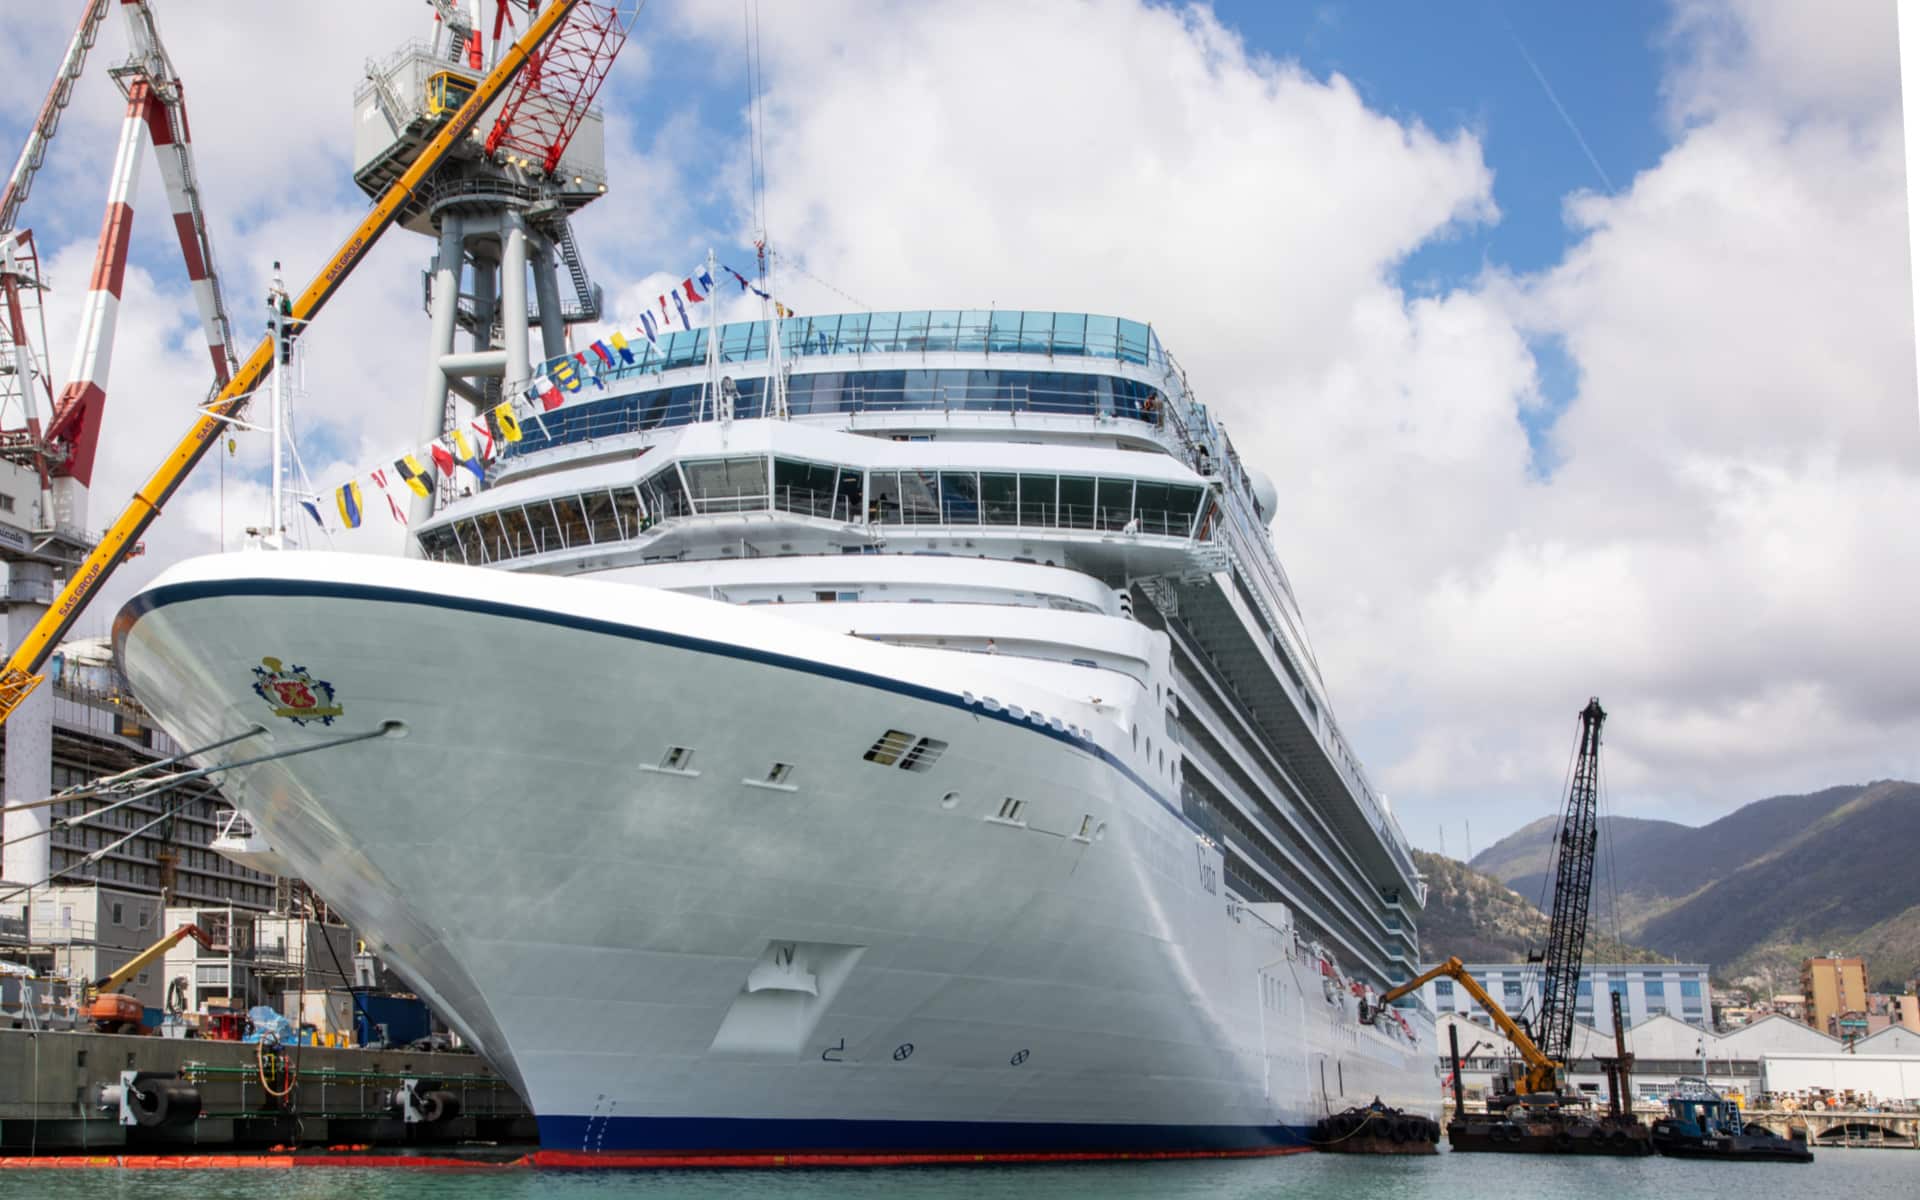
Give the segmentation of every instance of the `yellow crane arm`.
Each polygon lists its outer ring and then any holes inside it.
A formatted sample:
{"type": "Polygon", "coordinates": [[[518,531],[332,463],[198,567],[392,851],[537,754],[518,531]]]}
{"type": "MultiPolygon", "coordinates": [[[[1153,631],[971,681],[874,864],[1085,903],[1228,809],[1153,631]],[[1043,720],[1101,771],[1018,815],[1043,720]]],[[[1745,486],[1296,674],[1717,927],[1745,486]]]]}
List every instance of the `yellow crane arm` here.
{"type": "MultiPolygon", "coordinates": [[[[261,341],[167,457],[140,488],[67,583],[49,611],[11,653],[0,676],[0,724],[42,681],[38,669],[192,470],[218,440],[226,419],[240,415],[273,363],[274,345],[270,334],[261,341]]],[[[544,8],[413,163],[386,191],[292,305],[292,328],[297,331],[318,314],[395,219],[403,204],[442,162],[529,59],[533,51],[568,15],[580,0],[558,0],[544,8]]]]}
{"type": "Polygon", "coordinates": [[[95,982],[96,993],[114,993],[140,972],[162,957],[180,941],[190,935],[204,946],[212,946],[209,937],[195,925],[189,923],[180,927],[139,953],[108,976],[95,982]]]}
{"type": "Polygon", "coordinates": [[[1512,1042],[1532,1069],[1530,1077],[1550,1080],[1560,1065],[1545,1055],[1522,1027],[1514,1021],[1466,969],[1459,957],[1450,958],[1415,978],[1384,993],[1377,1004],[1382,1007],[1416,990],[1437,977],[1445,975],[1459,982],[1489,1015],[1503,1034],[1512,1042]]]}

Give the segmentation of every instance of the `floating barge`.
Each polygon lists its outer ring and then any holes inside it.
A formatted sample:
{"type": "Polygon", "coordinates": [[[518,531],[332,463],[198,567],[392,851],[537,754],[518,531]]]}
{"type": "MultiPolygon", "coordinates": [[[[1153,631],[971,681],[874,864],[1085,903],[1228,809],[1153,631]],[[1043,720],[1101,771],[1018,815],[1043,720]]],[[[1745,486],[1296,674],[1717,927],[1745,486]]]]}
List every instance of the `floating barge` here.
{"type": "Polygon", "coordinates": [[[264,1047],[251,1043],[55,1031],[0,1030],[0,1155],[137,1152],[174,1153],[186,1150],[321,1147],[453,1147],[470,1142],[534,1144],[538,1133],[523,1101],[474,1054],[311,1047],[264,1047]]]}

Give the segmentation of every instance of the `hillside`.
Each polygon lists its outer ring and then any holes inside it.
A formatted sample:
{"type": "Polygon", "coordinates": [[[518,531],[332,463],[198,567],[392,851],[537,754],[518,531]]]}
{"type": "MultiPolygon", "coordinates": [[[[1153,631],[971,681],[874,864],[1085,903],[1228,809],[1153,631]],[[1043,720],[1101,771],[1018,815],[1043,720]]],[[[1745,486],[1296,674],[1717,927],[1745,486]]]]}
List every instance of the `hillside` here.
{"type": "MultiPolygon", "coordinates": [[[[1701,828],[1626,818],[1605,819],[1596,882],[1596,907],[1608,904],[1600,889],[1618,893],[1621,936],[1682,959],[1711,962],[1720,978],[1738,979],[1766,971],[1782,984],[1796,976],[1801,957],[1829,951],[1864,954],[1873,980],[1887,984],[1910,978],[1920,963],[1920,906],[1911,864],[1920,848],[1920,785],[1897,780],[1759,800],[1701,828]]],[[[1554,820],[1536,821],[1478,855],[1473,863],[1531,900],[1539,900],[1554,820]]]]}
{"type": "MultiPolygon", "coordinates": [[[[1495,879],[1451,858],[1415,849],[1415,864],[1427,878],[1428,900],[1420,927],[1422,957],[1431,963],[1455,955],[1469,962],[1525,961],[1527,954],[1544,948],[1548,919],[1532,903],[1495,879]]],[[[1625,946],[1591,928],[1587,953],[1587,961],[1657,960],[1660,956],[1636,946],[1625,946]]]]}

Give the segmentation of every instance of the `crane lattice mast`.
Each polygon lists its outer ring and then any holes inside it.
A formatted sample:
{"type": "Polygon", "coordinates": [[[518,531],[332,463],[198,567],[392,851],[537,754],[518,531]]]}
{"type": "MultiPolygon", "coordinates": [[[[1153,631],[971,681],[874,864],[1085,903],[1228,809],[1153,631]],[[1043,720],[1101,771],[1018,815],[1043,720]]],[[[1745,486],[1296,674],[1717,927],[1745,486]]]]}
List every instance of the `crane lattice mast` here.
{"type": "Polygon", "coordinates": [[[1553,903],[1544,968],[1538,1044],[1546,1056],[1557,1062],[1566,1063],[1571,1041],[1576,991],[1584,953],[1597,846],[1597,792],[1601,731],[1606,715],[1596,697],[1580,713],[1581,727],[1576,761],[1556,842],[1557,868],[1553,903]]]}

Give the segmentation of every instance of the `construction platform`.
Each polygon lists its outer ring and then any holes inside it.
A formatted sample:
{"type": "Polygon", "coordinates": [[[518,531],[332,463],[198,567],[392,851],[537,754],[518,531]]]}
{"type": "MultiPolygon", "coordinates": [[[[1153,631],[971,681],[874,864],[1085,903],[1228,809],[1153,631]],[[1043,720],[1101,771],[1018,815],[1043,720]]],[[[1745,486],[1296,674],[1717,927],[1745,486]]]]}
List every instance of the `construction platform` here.
{"type": "Polygon", "coordinates": [[[538,1143],[535,1121],[522,1100],[480,1057],[465,1053],[306,1047],[263,1050],[254,1043],[58,1031],[0,1030],[0,1155],[154,1153],[255,1148],[448,1148],[470,1143],[529,1146],[538,1143]]]}

